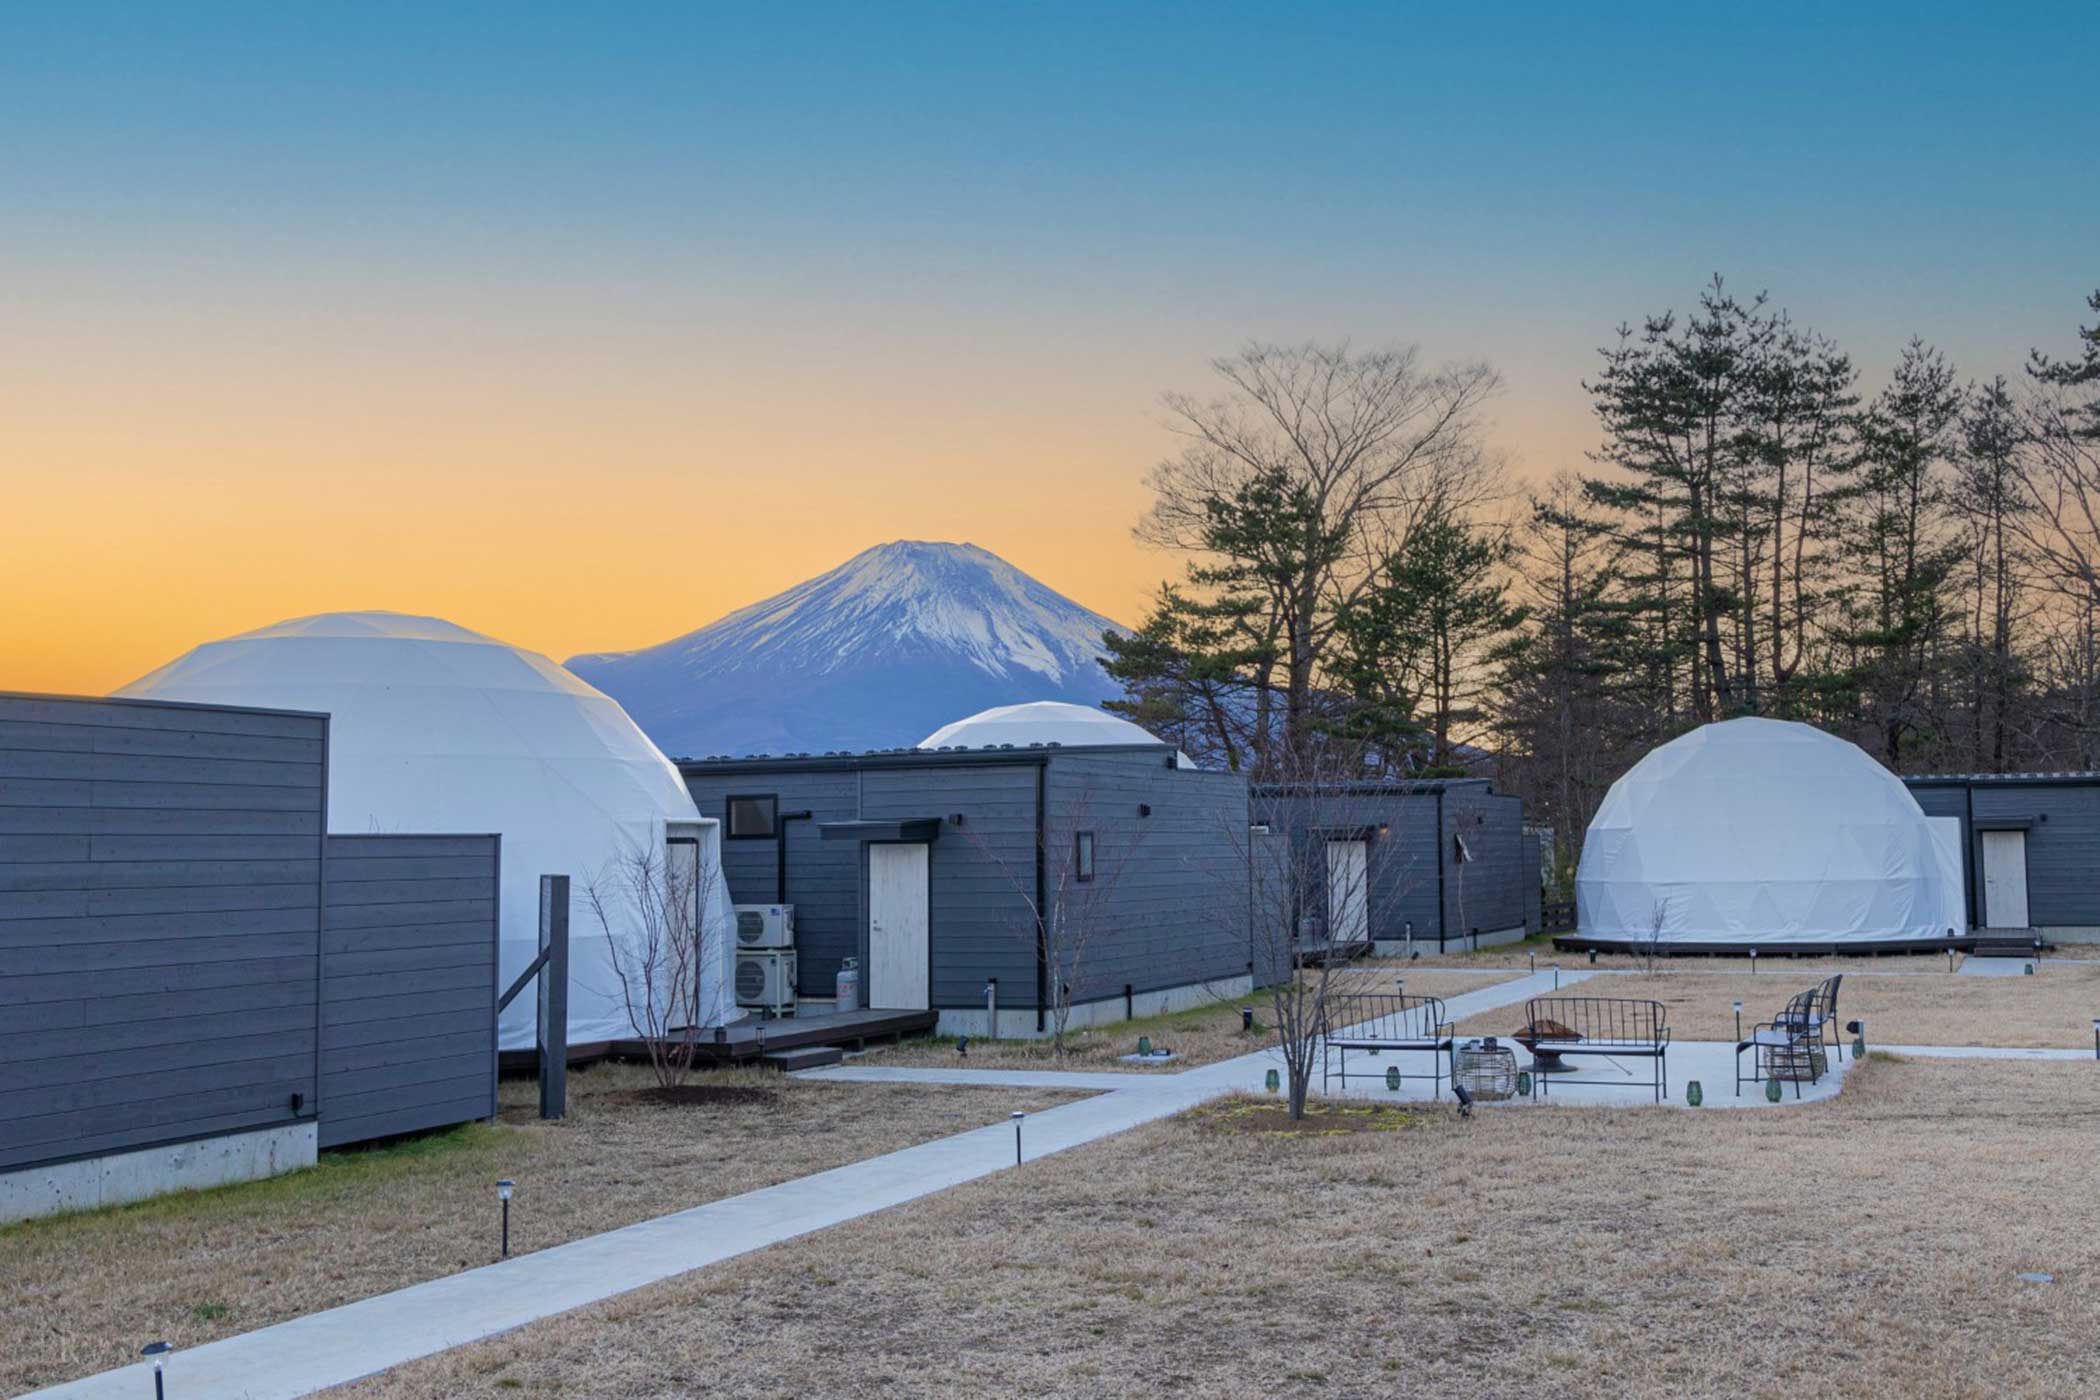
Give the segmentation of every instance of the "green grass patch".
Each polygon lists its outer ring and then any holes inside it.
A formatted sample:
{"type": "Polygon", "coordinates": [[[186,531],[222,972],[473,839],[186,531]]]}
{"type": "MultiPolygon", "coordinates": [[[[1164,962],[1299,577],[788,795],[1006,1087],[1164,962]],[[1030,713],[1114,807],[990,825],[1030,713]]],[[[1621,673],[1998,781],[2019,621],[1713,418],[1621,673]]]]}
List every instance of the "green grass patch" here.
{"type": "Polygon", "coordinates": [[[20,1240],[115,1221],[148,1227],[203,1217],[224,1217],[342,1197],[374,1183],[430,1171],[450,1172],[484,1158],[492,1167],[511,1130],[500,1125],[473,1122],[426,1134],[320,1153],[315,1166],[263,1180],[168,1194],[141,1201],[59,1214],[0,1227],[0,1240],[20,1240]]]}

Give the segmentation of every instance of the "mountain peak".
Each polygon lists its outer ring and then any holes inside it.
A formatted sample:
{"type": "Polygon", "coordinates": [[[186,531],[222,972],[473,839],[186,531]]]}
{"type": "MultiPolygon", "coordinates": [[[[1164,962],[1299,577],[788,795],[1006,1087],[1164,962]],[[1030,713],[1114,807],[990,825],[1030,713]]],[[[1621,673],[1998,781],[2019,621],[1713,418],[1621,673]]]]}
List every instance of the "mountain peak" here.
{"type": "Polygon", "coordinates": [[[952,719],[992,705],[1056,699],[1091,705],[1120,692],[1100,667],[1103,632],[1121,629],[975,544],[897,539],[868,548],[823,574],[657,646],[633,652],[580,655],[569,667],[620,701],[657,743],[674,753],[780,752],[909,744],[952,719]]]}

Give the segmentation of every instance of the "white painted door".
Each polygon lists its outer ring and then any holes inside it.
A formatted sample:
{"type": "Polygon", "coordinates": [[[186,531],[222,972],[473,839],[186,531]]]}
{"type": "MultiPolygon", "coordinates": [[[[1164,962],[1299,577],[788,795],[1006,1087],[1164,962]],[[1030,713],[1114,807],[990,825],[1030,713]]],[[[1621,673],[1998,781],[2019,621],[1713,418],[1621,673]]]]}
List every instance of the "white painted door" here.
{"type": "Polygon", "coordinates": [[[1338,942],[1362,941],[1368,938],[1368,843],[1362,840],[1330,840],[1326,843],[1330,940],[1338,942]]]}
{"type": "Polygon", "coordinates": [[[1984,923],[1988,928],[2027,929],[2029,924],[2024,830],[1980,832],[1983,867],[1984,923]]]}
{"type": "Polygon", "coordinates": [[[869,845],[869,969],[867,1006],[881,1009],[926,1009],[930,1006],[929,847],[924,842],[869,845]]]}

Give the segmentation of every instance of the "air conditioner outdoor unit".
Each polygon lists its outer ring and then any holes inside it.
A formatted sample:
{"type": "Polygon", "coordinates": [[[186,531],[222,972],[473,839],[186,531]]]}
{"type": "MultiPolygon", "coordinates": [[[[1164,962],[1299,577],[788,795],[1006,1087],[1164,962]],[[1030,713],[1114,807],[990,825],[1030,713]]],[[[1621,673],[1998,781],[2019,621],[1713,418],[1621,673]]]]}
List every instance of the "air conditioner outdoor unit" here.
{"type": "Polygon", "coordinates": [[[766,950],[740,953],[736,960],[735,987],[738,1006],[763,1009],[775,1015],[783,1015],[795,1009],[797,956],[793,950],[766,950]]]}
{"type": "Polygon", "coordinates": [[[788,948],[794,945],[794,906],[790,904],[737,904],[735,908],[738,948],[745,949],[788,948]]]}

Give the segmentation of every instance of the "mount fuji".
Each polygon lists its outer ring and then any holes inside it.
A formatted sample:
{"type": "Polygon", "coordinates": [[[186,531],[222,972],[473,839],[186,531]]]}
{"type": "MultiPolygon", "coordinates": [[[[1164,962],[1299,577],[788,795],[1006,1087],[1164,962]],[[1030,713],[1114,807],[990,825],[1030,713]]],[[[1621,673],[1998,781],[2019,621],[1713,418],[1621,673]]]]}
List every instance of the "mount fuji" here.
{"type": "Polygon", "coordinates": [[[912,745],[950,721],[991,706],[1056,699],[1093,706],[1122,692],[1100,666],[1103,633],[1125,628],[1057,593],[984,549],[968,544],[898,541],[870,548],[826,573],[670,641],[638,651],[578,655],[567,667],[615,699],[664,752],[678,756],[774,754],[912,745]]]}

